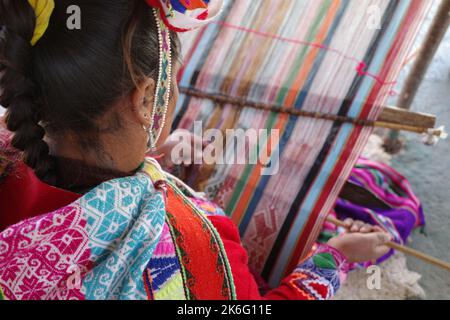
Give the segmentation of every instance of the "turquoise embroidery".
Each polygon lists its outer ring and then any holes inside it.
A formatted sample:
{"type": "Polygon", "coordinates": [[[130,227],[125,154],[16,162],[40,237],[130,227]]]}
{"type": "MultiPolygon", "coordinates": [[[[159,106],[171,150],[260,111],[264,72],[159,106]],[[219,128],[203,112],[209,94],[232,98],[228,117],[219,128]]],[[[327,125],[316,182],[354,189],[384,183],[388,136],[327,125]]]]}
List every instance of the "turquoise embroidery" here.
{"type": "Polygon", "coordinates": [[[80,201],[87,224],[86,228],[89,236],[89,245],[91,252],[91,259],[96,266],[87,273],[83,280],[83,289],[86,299],[92,300],[107,299],[139,300],[147,298],[144,286],[142,274],[160,238],[165,220],[165,209],[163,195],[154,189],[151,179],[142,172],[135,176],[106,182],[84,196],[80,201]]]}

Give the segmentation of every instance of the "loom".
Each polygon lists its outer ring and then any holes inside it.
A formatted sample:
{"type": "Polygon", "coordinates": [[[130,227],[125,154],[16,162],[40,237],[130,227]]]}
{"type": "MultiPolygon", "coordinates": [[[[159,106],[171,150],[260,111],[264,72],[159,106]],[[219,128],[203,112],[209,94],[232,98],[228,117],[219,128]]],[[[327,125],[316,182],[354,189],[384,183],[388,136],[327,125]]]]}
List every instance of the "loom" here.
{"type": "Polygon", "coordinates": [[[279,129],[281,140],[276,146],[264,141],[258,145],[248,144],[249,153],[265,152],[280,155],[270,160],[279,164],[280,172],[272,176],[261,176],[261,164],[250,165],[204,165],[191,181],[193,186],[203,191],[226,211],[238,226],[245,246],[249,253],[251,267],[274,286],[295,267],[299,259],[308,255],[325,221],[374,128],[379,127],[439,135],[443,132],[434,129],[436,118],[430,115],[418,114],[385,105],[388,98],[393,95],[397,77],[408,55],[419,28],[432,3],[428,0],[231,0],[226,2],[221,19],[203,29],[183,35],[184,66],[179,75],[181,95],[174,127],[192,130],[195,121],[202,121],[204,129],[279,129]]]}

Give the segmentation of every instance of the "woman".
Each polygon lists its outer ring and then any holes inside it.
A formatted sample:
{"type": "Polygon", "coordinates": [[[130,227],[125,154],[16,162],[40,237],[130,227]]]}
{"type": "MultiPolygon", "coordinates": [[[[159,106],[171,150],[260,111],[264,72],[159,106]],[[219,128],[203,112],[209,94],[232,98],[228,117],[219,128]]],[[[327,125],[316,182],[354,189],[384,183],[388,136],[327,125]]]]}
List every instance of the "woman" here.
{"type": "Polygon", "coordinates": [[[345,276],[348,263],[374,260],[387,253],[388,235],[363,223],[347,221],[349,232],[320,246],[277,287],[262,297],[247,264],[247,255],[240,242],[237,229],[228,218],[207,213],[205,201],[180,191],[181,182],[164,171],[156,160],[145,155],[171,152],[169,145],[162,143],[168,139],[177,98],[177,86],[172,80],[178,69],[179,46],[176,31],[185,31],[205,24],[220,11],[221,1],[90,0],[0,0],[0,41],[1,89],[0,104],[8,109],[0,135],[0,230],[0,285],[2,298],[12,299],[331,299],[345,276]],[[79,7],[81,28],[72,30],[67,26],[69,7],[79,7]]]}

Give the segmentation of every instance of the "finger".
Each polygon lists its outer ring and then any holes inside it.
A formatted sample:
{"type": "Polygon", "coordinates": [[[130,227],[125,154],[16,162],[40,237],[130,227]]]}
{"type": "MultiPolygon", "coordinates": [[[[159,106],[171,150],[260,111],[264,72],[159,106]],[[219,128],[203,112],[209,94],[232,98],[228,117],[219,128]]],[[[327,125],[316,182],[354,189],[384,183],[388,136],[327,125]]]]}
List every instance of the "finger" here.
{"type": "Polygon", "coordinates": [[[385,245],[391,241],[392,239],[391,235],[385,232],[377,232],[372,234],[376,237],[376,240],[377,246],[381,246],[385,245]]]}
{"type": "Polygon", "coordinates": [[[202,146],[204,150],[207,146],[208,146],[212,144],[214,141],[212,139],[208,140],[209,139],[203,139],[202,142],[202,146]]]}
{"type": "Polygon", "coordinates": [[[381,245],[383,246],[377,246],[374,251],[375,254],[377,258],[375,259],[378,259],[384,256],[390,252],[391,250],[392,249],[385,245],[381,245]]]}
{"type": "Polygon", "coordinates": [[[373,226],[373,231],[376,232],[387,232],[379,226],[373,226]]]}
{"type": "Polygon", "coordinates": [[[368,224],[364,224],[360,230],[361,233],[369,233],[374,232],[374,227],[372,225],[368,224]]]}
{"type": "Polygon", "coordinates": [[[355,233],[359,232],[364,225],[364,223],[360,221],[355,221],[350,229],[351,232],[355,233]]]}
{"type": "Polygon", "coordinates": [[[191,143],[192,143],[194,147],[201,146],[202,146],[205,141],[205,139],[202,139],[204,138],[200,136],[195,134],[191,134],[191,143]]]}
{"type": "Polygon", "coordinates": [[[203,152],[202,150],[194,149],[193,154],[193,158],[191,160],[191,164],[189,165],[200,165],[203,161],[203,152]]]}
{"type": "Polygon", "coordinates": [[[350,218],[346,218],[348,219],[344,219],[346,220],[343,222],[345,226],[345,228],[350,229],[352,226],[354,222],[354,220],[350,218]]]}

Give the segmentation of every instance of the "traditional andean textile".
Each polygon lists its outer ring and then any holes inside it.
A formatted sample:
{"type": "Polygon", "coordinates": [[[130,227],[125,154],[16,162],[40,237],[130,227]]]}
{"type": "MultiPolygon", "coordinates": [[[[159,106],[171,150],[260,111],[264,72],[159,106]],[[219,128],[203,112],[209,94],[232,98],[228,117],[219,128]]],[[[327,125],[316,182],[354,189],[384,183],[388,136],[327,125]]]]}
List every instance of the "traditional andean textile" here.
{"type": "Polygon", "coordinates": [[[0,232],[0,298],[28,300],[55,299],[59,300],[78,299],[101,300],[109,299],[134,300],[165,298],[180,299],[236,299],[232,274],[222,241],[209,220],[174,187],[167,188],[166,192],[156,187],[160,172],[149,160],[136,175],[103,183],[76,201],[53,212],[25,220],[0,232]],[[165,278],[162,272],[149,276],[145,271],[149,266],[149,261],[162,260],[161,266],[166,270],[173,271],[176,277],[165,278]],[[164,296],[159,289],[164,288],[169,294],[164,296]]]}
{"type": "MultiPolygon", "coordinates": [[[[422,20],[432,1],[426,0],[300,0],[241,0],[227,1],[221,20],[203,29],[181,36],[184,47],[185,65],[179,75],[181,87],[214,94],[218,94],[303,110],[370,120],[376,120],[388,95],[393,93],[393,86],[422,20]]],[[[194,180],[196,187],[203,190],[229,214],[238,225],[245,245],[249,252],[251,266],[275,286],[286,273],[293,270],[299,259],[307,255],[322,227],[324,219],[333,207],[340,191],[371,133],[373,128],[310,118],[304,118],[226,105],[219,106],[212,101],[181,95],[175,127],[192,129],[194,121],[201,120],[204,129],[254,128],[280,130],[280,144],[273,144],[263,139],[259,141],[259,148],[252,142],[247,146],[250,154],[258,152],[271,155],[271,166],[279,166],[279,173],[271,176],[261,176],[262,164],[205,166],[194,180]]]]}
{"type": "MultiPolygon", "coordinates": [[[[12,207],[24,210],[32,204],[41,207],[40,202],[50,202],[54,212],[41,215],[31,215],[0,233],[0,299],[209,299],[241,299],[246,300],[263,299],[332,299],[349,269],[349,264],[340,252],[326,245],[321,245],[296,267],[295,271],[277,289],[269,291],[262,297],[247,264],[247,254],[241,243],[237,228],[232,221],[225,217],[216,215],[214,206],[200,201],[202,209],[197,208],[195,204],[170,182],[164,183],[164,173],[147,164],[134,176],[103,183],[85,195],[74,194],[62,204],[58,199],[66,197],[67,191],[46,185],[32,175],[24,175],[21,169],[8,176],[0,187],[24,190],[20,204],[16,201],[5,209],[6,214],[12,212],[12,207]],[[53,196],[46,199],[40,196],[46,193],[48,188],[53,196]],[[200,211],[207,213],[212,209],[212,215],[207,216],[200,211]]],[[[0,191],[0,203],[12,199],[0,191]]]]}
{"type": "MultiPolygon", "coordinates": [[[[406,243],[412,231],[416,228],[425,226],[425,218],[420,200],[415,195],[411,186],[405,177],[388,165],[371,161],[364,158],[360,158],[352,171],[348,181],[353,184],[362,188],[377,200],[378,204],[359,203],[353,200],[338,199],[334,211],[330,214],[341,220],[349,218],[365,222],[380,227],[392,235],[394,241],[402,245],[406,243]]],[[[320,240],[325,241],[343,230],[327,222],[324,225],[320,240]]],[[[394,254],[394,249],[386,255],[380,258],[377,262],[380,263],[388,259],[394,254]]],[[[372,265],[371,261],[362,266],[372,265]]]]}

